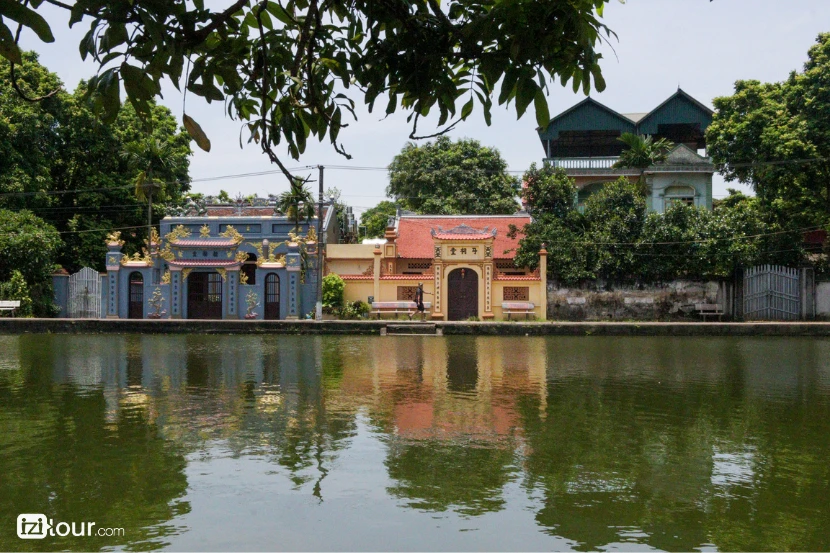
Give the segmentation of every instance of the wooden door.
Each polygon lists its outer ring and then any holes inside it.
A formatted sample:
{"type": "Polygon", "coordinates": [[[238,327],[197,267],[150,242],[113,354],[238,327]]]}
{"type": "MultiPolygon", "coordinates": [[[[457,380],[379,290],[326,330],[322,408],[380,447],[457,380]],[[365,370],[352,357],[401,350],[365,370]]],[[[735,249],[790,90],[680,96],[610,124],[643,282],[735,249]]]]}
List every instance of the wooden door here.
{"type": "Polygon", "coordinates": [[[222,286],[223,282],[221,276],[215,272],[194,272],[189,275],[187,280],[188,292],[187,319],[222,319],[222,286]]]}
{"type": "Polygon", "coordinates": [[[450,272],[448,278],[448,320],[454,321],[461,320],[465,320],[471,317],[478,317],[478,277],[476,272],[471,269],[464,268],[462,269],[456,269],[450,272]]]}
{"type": "Polygon", "coordinates": [[[144,286],[142,273],[137,272],[130,273],[129,282],[129,295],[128,318],[133,319],[144,319],[144,286]]]}
{"type": "Polygon", "coordinates": [[[280,317],[280,281],[279,276],[275,273],[270,273],[266,276],[265,283],[265,296],[264,319],[269,320],[278,320],[280,317]]]}

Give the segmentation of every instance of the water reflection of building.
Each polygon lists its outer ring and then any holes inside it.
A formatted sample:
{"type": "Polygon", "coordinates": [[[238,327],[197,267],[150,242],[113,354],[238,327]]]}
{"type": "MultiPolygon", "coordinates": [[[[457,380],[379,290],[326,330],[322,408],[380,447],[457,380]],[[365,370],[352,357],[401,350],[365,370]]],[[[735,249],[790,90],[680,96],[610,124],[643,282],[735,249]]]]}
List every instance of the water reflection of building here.
{"type": "Polygon", "coordinates": [[[535,395],[544,406],[546,393],[546,355],[544,341],[512,337],[506,341],[487,337],[435,339],[416,337],[390,338],[380,347],[368,349],[363,357],[352,358],[346,362],[349,374],[371,372],[371,389],[379,409],[387,414],[386,418],[397,435],[412,438],[424,437],[448,439],[464,434],[483,439],[511,434],[519,428],[515,402],[524,394],[535,395]]]}

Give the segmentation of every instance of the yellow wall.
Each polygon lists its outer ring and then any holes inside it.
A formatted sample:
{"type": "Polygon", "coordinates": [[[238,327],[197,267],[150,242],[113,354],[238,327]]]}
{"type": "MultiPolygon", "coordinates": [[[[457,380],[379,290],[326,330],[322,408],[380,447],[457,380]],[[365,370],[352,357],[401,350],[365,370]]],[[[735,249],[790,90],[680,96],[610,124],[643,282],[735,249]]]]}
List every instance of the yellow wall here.
{"type": "MultiPolygon", "coordinates": [[[[529,287],[529,292],[528,301],[534,304],[535,308],[536,319],[539,320],[543,318],[543,311],[544,299],[542,289],[542,282],[538,280],[536,281],[493,281],[493,312],[495,316],[495,320],[504,320],[507,318],[502,309],[503,293],[505,287],[529,287]]],[[[511,315],[511,319],[525,320],[525,316],[522,314],[511,315]]]]}

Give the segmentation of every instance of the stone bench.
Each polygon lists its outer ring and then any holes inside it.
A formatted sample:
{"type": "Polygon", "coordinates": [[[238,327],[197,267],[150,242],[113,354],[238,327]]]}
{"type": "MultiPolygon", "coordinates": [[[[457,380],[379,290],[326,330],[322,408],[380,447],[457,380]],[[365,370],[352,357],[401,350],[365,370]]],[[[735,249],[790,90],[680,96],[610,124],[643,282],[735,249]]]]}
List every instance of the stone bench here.
{"type": "Polygon", "coordinates": [[[695,304],[695,310],[703,319],[705,321],[707,316],[718,316],[719,321],[722,319],[723,309],[721,305],[717,304],[695,304]]]}
{"type": "MultiPolygon", "coordinates": [[[[392,301],[388,302],[372,302],[372,310],[369,314],[376,315],[379,320],[382,314],[395,314],[396,319],[399,313],[407,314],[410,320],[414,314],[418,312],[416,303],[413,301],[392,301]]],[[[431,302],[424,302],[425,313],[427,313],[431,307],[431,302]]]]}
{"type": "Polygon", "coordinates": [[[531,313],[535,316],[535,310],[534,312],[535,305],[530,302],[503,302],[502,307],[503,313],[507,315],[507,319],[510,320],[512,314],[525,314],[527,319],[531,313]]]}
{"type": "Polygon", "coordinates": [[[0,303],[0,311],[11,311],[13,317],[15,309],[19,308],[21,303],[19,300],[2,300],[0,303]]]}

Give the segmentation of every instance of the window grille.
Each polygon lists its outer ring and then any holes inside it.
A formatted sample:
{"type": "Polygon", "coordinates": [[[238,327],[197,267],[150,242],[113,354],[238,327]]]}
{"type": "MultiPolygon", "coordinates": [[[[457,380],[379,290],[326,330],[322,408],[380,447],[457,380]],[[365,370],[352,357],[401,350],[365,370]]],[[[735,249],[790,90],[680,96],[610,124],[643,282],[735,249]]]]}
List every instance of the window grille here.
{"type": "Polygon", "coordinates": [[[417,288],[417,286],[397,286],[397,301],[414,301],[417,288]]]}
{"type": "Polygon", "coordinates": [[[529,301],[529,287],[505,287],[503,290],[503,301],[529,301]]]}

